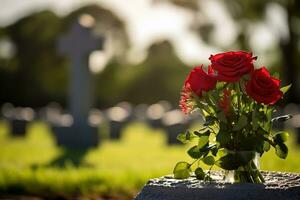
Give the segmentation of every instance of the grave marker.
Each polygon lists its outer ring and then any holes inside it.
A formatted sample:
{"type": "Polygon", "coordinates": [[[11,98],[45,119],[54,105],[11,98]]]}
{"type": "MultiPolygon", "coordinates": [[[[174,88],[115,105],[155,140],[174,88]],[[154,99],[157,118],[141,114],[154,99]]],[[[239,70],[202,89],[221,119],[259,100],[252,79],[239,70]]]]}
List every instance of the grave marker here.
{"type": "Polygon", "coordinates": [[[130,119],[130,115],[129,111],[124,108],[119,106],[114,106],[116,107],[109,108],[106,113],[109,125],[109,138],[114,140],[116,139],[120,139],[121,137],[121,133],[124,127],[126,126],[130,119]]]}
{"type": "Polygon", "coordinates": [[[287,105],[286,105],[284,109],[284,114],[290,114],[294,117],[292,119],[285,122],[285,125],[288,127],[285,129],[291,129],[291,128],[295,130],[296,136],[296,141],[299,146],[300,142],[300,109],[299,105],[291,103],[287,105]]]}
{"type": "Polygon", "coordinates": [[[35,113],[33,109],[29,107],[15,107],[11,104],[8,103],[3,105],[1,110],[2,112],[3,117],[9,121],[10,125],[10,134],[13,136],[25,136],[27,131],[27,127],[28,123],[34,119],[35,115],[35,113]]]}
{"type": "Polygon", "coordinates": [[[53,129],[57,137],[59,144],[67,147],[76,148],[85,148],[97,145],[98,141],[98,137],[97,128],[89,125],[88,120],[89,112],[92,107],[92,90],[91,75],[89,67],[88,58],[89,54],[93,51],[103,49],[103,39],[100,39],[94,36],[91,31],[91,27],[84,26],[87,24],[81,24],[82,18],[73,23],[69,32],[59,40],[59,49],[60,53],[69,57],[70,61],[70,72],[69,95],[69,107],[73,122],[71,126],[57,126],[53,129]]]}
{"type": "Polygon", "coordinates": [[[167,142],[169,145],[176,144],[183,144],[178,140],[177,139],[177,135],[184,132],[188,129],[189,126],[188,119],[180,110],[176,109],[175,109],[164,114],[163,119],[162,117],[162,122],[165,128],[167,135],[167,142]]]}
{"type": "Polygon", "coordinates": [[[164,126],[162,122],[162,118],[166,112],[170,111],[171,109],[171,105],[166,101],[161,101],[159,102],[158,102],[149,106],[147,109],[146,114],[148,121],[151,127],[156,128],[164,128],[164,126]]]}

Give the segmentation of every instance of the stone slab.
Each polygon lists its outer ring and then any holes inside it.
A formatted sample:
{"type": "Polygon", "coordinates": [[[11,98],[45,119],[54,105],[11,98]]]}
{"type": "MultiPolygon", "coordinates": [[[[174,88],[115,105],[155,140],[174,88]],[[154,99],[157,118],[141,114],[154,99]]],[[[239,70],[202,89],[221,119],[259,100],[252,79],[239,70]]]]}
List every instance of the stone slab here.
{"type": "Polygon", "coordinates": [[[85,126],[73,126],[75,125],[68,127],[58,126],[54,126],[52,127],[52,131],[56,139],[56,141],[57,145],[73,149],[84,149],[97,146],[99,141],[98,131],[98,127],[92,127],[87,125],[85,126]]]}
{"type": "Polygon", "coordinates": [[[13,120],[12,119],[10,123],[11,129],[11,135],[14,136],[25,136],[26,134],[27,127],[28,121],[24,120],[14,119],[13,120]]]}
{"type": "Polygon", "coordinates": [[[221,171],[212,171],[212,176],[214,180],[210,182],[197,180],[195,176],[182,180],[174,179],[172,175],[162,177],[149,180],[147,184],[143,188],[140,193],[136,196],[135,200],[234,200],[238,199],[243,200],[253,199],[258,200],[268,199],[285,200],[300,200],[300,173],[273,172],[263,171],[262,174],[266,181],[264,184],[232,184],[222,180],[223,175],[221,171]]]}

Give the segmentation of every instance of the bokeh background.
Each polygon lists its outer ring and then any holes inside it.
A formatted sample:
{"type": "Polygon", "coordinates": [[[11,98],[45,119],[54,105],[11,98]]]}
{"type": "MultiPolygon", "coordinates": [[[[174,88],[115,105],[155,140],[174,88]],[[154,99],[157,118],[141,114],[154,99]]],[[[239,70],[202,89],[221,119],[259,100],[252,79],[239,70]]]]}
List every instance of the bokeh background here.
{"type": "Polygon", "coordinates": [[[300,150],[298,146],[300,130],[299,104],[300,98],[299,78],[300,62],[300,2],[295,0],[147,0],[14,0],[1,0],[0,15],[0,99],[1,111],[0,134],[0,191],[1,196],[35,198],[64,198],[131,199],[149,178],[172,173],[173,167],[177,161],[190,159],[185,154],[189,146],[177,144],[175,137],[180,132],[188,128],[195,129],[202,119],[196,116],[188,117],[182,116],[178,109],[179,94],[184,80],[192,67],[202,64],[207,65],[209,55],[220,52],[234,50],[243,50],[250,51],[257,56],[256,67],[265,66],[274,73],[279,74],[283,85],[292,83],[292,87],[283,100],[279,102],[277,115],[288,113],[295,115],[293,120],[274,128],[280,130],[287,129],[290,133],[290,154],[286,161],[275,158],[272,151],[262,158],[261,169],[300,172],[299,156],[300,150]],[[75,21],[87,26],[94,35],[102,40],[103,47],[92,51],[84,58],[90,73],[92,100],[90,112],[87,118],[91,126],[97,127],[97,144],[90,147],[70,149],[62,143],[52,126],[58,123],[68,126],[73,122],[69,107],[70,57],[60,52],[58,48],[59,41],[70,29],[75,21]]]}

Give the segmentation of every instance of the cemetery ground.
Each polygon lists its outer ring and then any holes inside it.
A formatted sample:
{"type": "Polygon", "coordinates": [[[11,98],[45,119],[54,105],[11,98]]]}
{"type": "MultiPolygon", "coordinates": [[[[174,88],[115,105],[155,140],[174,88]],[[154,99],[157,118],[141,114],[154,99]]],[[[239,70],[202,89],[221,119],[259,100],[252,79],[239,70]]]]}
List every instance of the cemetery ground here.
{"type": "MultiPolygon", "coordinates": [[[[91,149],[87,151],[76,151],[66,150],[56,146],[49,128],[46,124],[39,122],[31,123],[29,127],[28,133],[25,138],[12,137],[8,136],[8,125],[4,122],[0,122],[0,198],[5,197],[20,199],[20,197],[51,198],[64,198],[69,199],[78,198],[83,199],[87,198],[100,199],[131,199],[141,188],[146,183],[148,179],[172,173],[172,170],[177,161],[181,160],[190,161],[186,154],[187,146],[167,146],[163,130],[150,128],[146,125],[141,123],[132,123],[127,126],[122,134],[122,139],[113,141],[107,140],[103,140],[99,147],[91,149]]],[[[295,145],[293,134],[291,134],[289,145],[290,150],[287,160],[282,160],[274,157],[272,153],[268,153],[261,160],[261,169],[266,170],[279,171],[300,172],[300,165],[299,160],[300,148],[295,145]]]]}

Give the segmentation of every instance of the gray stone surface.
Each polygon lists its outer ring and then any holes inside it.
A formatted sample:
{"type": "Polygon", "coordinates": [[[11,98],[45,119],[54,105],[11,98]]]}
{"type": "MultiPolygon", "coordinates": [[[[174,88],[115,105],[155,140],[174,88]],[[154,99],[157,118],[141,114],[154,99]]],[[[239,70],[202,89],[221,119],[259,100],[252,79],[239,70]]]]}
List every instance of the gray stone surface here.
{"type": "Polygon", "coordinates": [[[212,174],[214,181],[209,182],[199,181],[193,176],[187,179],[183,180],[174,179],[171,175],[149,180],[148,182],[134,200],[201,200],[199,199],[208,200],[234,200],[239,199],[243,200],[250,199],[260,200],[264,199],[289,200],[300,200],[300,174],[295,173],[275,172],[269,172],[263,171],[262,173],[266,181],[264,184],[231,184],[222,180],[223,175],[221,171],[213,171],[212,174]]]}

